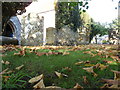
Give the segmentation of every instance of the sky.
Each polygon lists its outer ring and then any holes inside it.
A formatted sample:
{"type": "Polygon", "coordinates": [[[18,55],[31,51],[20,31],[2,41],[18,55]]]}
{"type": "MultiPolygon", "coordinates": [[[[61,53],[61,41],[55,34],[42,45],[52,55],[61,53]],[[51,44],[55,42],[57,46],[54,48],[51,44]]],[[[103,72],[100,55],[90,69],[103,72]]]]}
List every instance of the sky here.
{"type": "MultiPolygon", "coordinates": [[[[116,9],[114,8],[118,6],[118,1],[120,0],[113,0],[113,3],[112,0],[90,0],[89,3],[89,9],[86,11],[89,13],[90,17],[91,17],[95,20],[93,21],[104,23],[108,22],[106,23],[111,23],[112,21],[113,20],[117,18],[118,16],[118,9],[116,9]]],[[[42,12],[48,10],[50,10],[54,8],[53,5],[54,0],[49,0],[47,1],[43,0],[37,0],[40,2],[35,2],[30,6],[31,7],[26,10],[36,12],[42,12]],[[40,7],[45,7],[43,8],[40,7]]]]}
{"type": "Polygon", "coordinates": [[[89,9],[87,11],[89,14],[94,20],[94,21],[104,23],[108,22],[106,23],[111,23],[112,21],[113,20],[117,18],[118,16],[118,9],[116,9],[114,8],[118,6],[118,1],[120,0],[114,0],[112,3],[112,0],[93,0],[89,1],[89,9]]]}

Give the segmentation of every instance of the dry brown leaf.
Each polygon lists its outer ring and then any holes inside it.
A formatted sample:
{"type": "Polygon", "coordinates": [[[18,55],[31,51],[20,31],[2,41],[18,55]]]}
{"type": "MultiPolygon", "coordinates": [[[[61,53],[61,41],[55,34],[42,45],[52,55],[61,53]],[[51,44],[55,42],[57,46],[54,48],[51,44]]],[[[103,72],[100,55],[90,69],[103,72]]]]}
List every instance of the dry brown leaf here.
{"type": "Polygon", "coordinates": [[[48,86],[46,87],[44,88],[60,88],[62,87],[54,86],[48,86]]]}
{"type": "Polygon", "coordinates": [[[44,75],[42,74],[40,75],[30,79],[28,82],[31,83],[37,82],[38,81],[42,79],[43,79],[44,75]]]}
{"type": "Polygon", "coordinates": [[[84,84],[88,84],[88,81],[86,76],[83,76],[84,84]]]}
{"type": "Polygon", "coordinates": [[[72,72],[72,69],[68,67],[65,67],[64,69],[70,72],[71,70],[72,72]]]}
{"type": "Polygon", "coordinates": [[[117,56],[110,56],[112,59],[116,61],[116,60],[120,60],[120,58],[117,56]]]}
{"type": "Polygon", "coordinates": [[[108,88],[110,88],[114,89],[112,88],[116,89],[114,88],[118,89],[119,88],[118,85],[113,85],[108,88]]]}
{"type": "Polygon", "coordinates": [[[101,70],[105,69],[109,66],[107,65],[105,66],[104,64],[100,64],[99,67],[101,70]]]}
{"type": "Polygon", "coordinates": [[[54,53],[52,51],[48,51],[50,52],[46,53],[47,57],[49,55],[51,55],[54,53]]]}
{"type": "Polygon", "coordinates": [[[83,61],[82,61],[75,63],[75,65],[79,65],[83,63],[83,61]]]}
{"type": "Polygon", "coordinates": [[[69,55],[71,53],[67,52],[63,52],[63,55],[69,55]]]}
{"type": "Polygon", "coordinates": [[[7,74],[11,74],[9,73],[15,72],[11,70],[7,72],[5,73],[7,74]]]}
{"type": "Polygon", "coordinates": [[[120,80],[120,71],[111,70],[113,73],[114,71],[114,80],[120,80]]]}
{"type": "Polygon", "coordinates": [[[83,63],[85,64],[90,64],[90,61],[88,60],[83,63]]]}
{"type": "Polygon", "coordinates": [[[60,78],[62,78],[63,75],[60,73],[56,71],[55,70],[55,74],[60,78]]]}
{"type": "Polygon", "coordinates": [[[32,87],[37,89],[40,88],[45,88],[45,86],[42,78],[37,84],[32,87]]]}
{"type": "Polygon", "coordinates": [[[94,66],[94,64],[86,64],[83,66],[94,66]]]}
{"type": "Polygon", "coordinates": [[[29,52],[32,53],[36,51],[36,48],[32,48],[32,50],[31,48],[29,52]]]}
{"type": "Polygon", "coordinates": [[[93,72],[93,76],[96,77],[99,75],[95,73],[94,74],[93,72]]]}
{"type": "Polygon", "coordinates": [[[36,52],[37,57],[38,56],[41,56],[47,54],[44,52],[36,52]]]}
{"type": "Polygon", "coordinates": [[[20,70],[24,65],[21,65],[15,68],[16,70],[20,70]]]}
{"type": "Polygon", "coordinates": [[[3,77],[5,82],[11,77],[9,76],[1,76],[3,77]]]}
{"type": "Polygon", "coordinates": [[[93,69],[93,65],[92,67],[84,68],[82,68],[88,72],[94,73],[93,69]]]}
{"type": "Polygon", "coordinates": [[[7,73],[5,72],[10,68],[8,68],[6,69],[1,72],[0,71],[0,75],[3,74],[7,73]]]}
{"type": "Polygon", "coordinates": [[[107,83],[110,84],[116,85],[120,85],[120,80],[116,80],[108,79],[102,79],[102,81],[107,83]]]}
{"type": "Polygon", "coordinates": [[[60,72],[55,71],[55,74],[59,77],[57,78],[68,77],[68,75],[59,73],[60,72]]]}
{"type": "Polygon", "coordinates": [[[6,64],[7,65],[11,63],[8,61],[3,61],[2,59],[1,63],[4,64],[6,64]]]}
{"type": "Polygon", "coordinates": [[[14,53],[14,55],[25,56],[26,50],[24,49],[18,52],[19,53],[14,53]]]}
{"type": "Polygon", "coordinates": [[[68,77],[68,75],[64,74],[61,75],[64,77],[68,77]]]}
{"type": "Polygon", "coordinates": [[[109,85],[107,84],[105,84],[101,87],[99,88],[109,88],[109,85]]]}
{"type": "Polygon", "coordinates": [[[82,86],[77,83],[76,84],[73,88],[84,88],[82,86]]]}
{"type": "Polygon", "coordinates": [[[1,63],[4,64],[5,63],[2,59],[1,63]]]}
{"type": "Polygon", "coordinates": [[[95,68],[99,68],[100,64],[98,63],[93,67],[95,68]]]}
{"type": "Polygon", "coordinates": [[[6,66],[7,65],[11,63],[8,61],[5,62],[6,66]]]}

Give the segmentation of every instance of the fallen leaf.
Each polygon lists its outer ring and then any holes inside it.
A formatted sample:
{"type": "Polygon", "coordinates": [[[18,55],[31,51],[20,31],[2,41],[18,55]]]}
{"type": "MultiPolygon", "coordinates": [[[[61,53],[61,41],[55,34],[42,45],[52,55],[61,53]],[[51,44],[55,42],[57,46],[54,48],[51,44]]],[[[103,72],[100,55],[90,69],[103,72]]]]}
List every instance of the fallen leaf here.
{"type": "Polygon", "coordinates": [[[72,71],[72,69],[68,67],[63,68],[68,71],[72,71]]]}
{"type": "Polygon", "coordinates": [[[88,84],[88,81],[86,76],[83,76],[84,84],[88,84]]]}
{"type": "Polygon", "coordinates": [[[68,77],[68,75],[64,74],[61,75],[64,77],[68,77]]]}
{"type": "Polygon", "coordinates": [[[55,74],[60,78],[62,78],[63,75],[60,73],[56,71],[55,70],[55,74]]]}
{"type": "Polygon", "coordinates": [[[6,69],[1,72],[0,73],[1,74],[5,74],[6,72],[9,68],[6,69]]]}
{"type": "Polygon", "coordinates": [[[82,61],[75,63],[75,65],[79,65],[83,63],[83,61],[82,61]]]}
{"type": "Polygon", "coordinates": [[[9,76],[3,76],[5,82],[11,77],[9,76]]]}
{"type": "Polygon", "coordinates": [[[55,74],[59,77],[57,78],[68,77],[68,75],[59,73],[60,72],[55,71],[55,74]]]}
{"type": "Polygon", "coordinates": [[[120,85],[120,80],[116,80],[108,79],[102,79],[103,82],[107,82],[108,84],[119,85],[120,85]]]}
{"type": "Polygon", "coordinates": [[[99,75],[95,73],[94,74],[93,72],[93,76],[96,77],[99,75]]]}
{"type": "Polygon", "coordinates": [[[105,84],[101,87],[99,88],[109,88],[109,85],[107,84],[105,84]]]}
{"type": "Polygon", "coordinates": [[[94,64],[86,64],[83,66],[94,66],[94,64]]]}
{"type": "Polygon", "coordinates": [[[44,88],[60,88],[62,87],[54,86],[48,86],[46,87],[44,88]]]}
{"type": "Polygon", "coordinates": [[[88,72],[94,73],[93,69],[93,65],[92,67],[84,68],[82,68],[88,72]]]}
{"type": "Polygon", "coordinates": [[[120,58],[117,56],[109,56],[114,60],[120,60],[120,58]]]}
{"type": "Polygon", "coordinates": [[[42,78],[37,84],[32,87],[37,89],[40,88],[45,88],[45,86],[42,78]]]}
{"type": "Polygon", "coordinates": [[[5,63],[3,60],[0,62],[4,64],[5,63]]]}
{"type": "Polygon", "coordinates": [[[14,53],[14,55],[25,56],[26,50],[24,49],[18,52],[19,53],[14,53]]]}
{"type": "Polygon", "coordinates": [[[89,64],[91,62],[88,60],[83,63],[85,64],[89,64]]]}
{"type": "Polygon", "coordinates": [[[113,85],[108,88],[110,88],[114,89],[112,88],[116,89],[115,88],[119,90],[118,88],[120,88],[120,87],[117,86],[119,85],[113,85]]]}
{"type": "Polygon", "coordinates": [[[107,65],[105,66],[104,64],[100,64],[99,67],[101,70],[105,69],[109,66],[107,65]]]}
{"type": "Polygon", "coordinates": [[[7,72],[5,73],[7,74],[11,74],[9,73],[15,72],[11,70],[7,72]]]}
{"type": "Polygon", "coordinates": [[[19,66],[14,69],[19,70],[20,70],[24,65],[20,65],[22,66],[19,66]]]}
{"type": "Polygon", "coordinates": [[[69,55],[71,53],[67,52],[63,52],[63,55],[69,55]]]}
{"type": "Polygon", "coordinates": [[[50,52],[46,53],[47,57],[49,55],[51,55],[54,53],[52,51],[48,51],[50,52]]]}
{"type": "Polygon", "coordinates": [[[93,67],[95,68],[99,68],[100,64],[98,63],[93,67]]]}
{"type": "Polygon", "coordinates": [[[77,83],[76,84],[73,88],[84,88],[82,86],[77,83]]]}
{"type": "Polygon", "coordinates": [[[7,65],[11,63],[8,61],[3,61],[2,59],[1,63],[4,64],[6,64],[7,65]]]}
{"type": "Polygon", "coordinates": [[[42,74],[33,78],[28,81],[29,83],[33,83],[38,81],[42,79],[43,79],[44,75],[42,74]]]}
{"type": "Polygon", "coordinates": [[[114,71],[114,80],[120,80],[120,71],[111,70],[113,73],[114,71]]]}
{"type": "Polygon", "coordinates": [[[36,52],[36,48],[32,48],[32,50],[31,48],[29,52],[31,53],[36,52]]]}
{"type": "Polygon", "coordinates": [[[47,54],[44,52],[36,52],[37,57],[38,56],[41,56],[47,54]]]}
{"type": "Polygon", "coordinates": [[[7,65],[11,63],[8,61],[5,62],[6,66],[7,65]]]}

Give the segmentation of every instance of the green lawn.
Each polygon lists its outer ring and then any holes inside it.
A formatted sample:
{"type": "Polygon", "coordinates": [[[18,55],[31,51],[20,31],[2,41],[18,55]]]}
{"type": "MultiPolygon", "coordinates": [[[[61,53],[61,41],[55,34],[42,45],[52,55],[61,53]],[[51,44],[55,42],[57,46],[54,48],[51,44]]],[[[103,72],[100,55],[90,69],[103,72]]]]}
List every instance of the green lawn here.
{"type": "Polygon", "coordinates": [[[106,46],[98,45],[94,45],[96,46],[90,45],[86,46],[82,45],[78,47],[58,47],[57,49],[52,47],[42,48],[41,47],[36,49],[35,52],[63,52],[61,53],[68,52],[70,53],[67,55],[60,54],[56,55],[45,55],[39,56],[34,53],[34,52],[30,53],[31,49],[30,47],[23,47],[26,48],[26,52],[25,55],[14,55],[14,53],[18,53],[21,49],[20,47],[16,46],[7,46],[3,48],[4,52],[3,53],[2,60],[11,62],[9,63],[11,64],[2,64],[2,70],[6,70],[4,69],[9,68],[9,70],[15,71],[9,74],[3,74],[3,80],[2,87],[5,88],[17,88],[21,87],[26,88],[31,88],[35,85],[28,83],[28,82],[30,78],[37,76],[41,74],[44,74],[44,78],[43,78],[45,86],[51,86],[53,85],[58,86],[64,88],[73,88],[75,85],[77,83],[83,87],[86,88],[99,88],[105,84],[106,83],[102,82],[101,81],[102,78],[107,79],[114,79],[114,73],[110,71],[113,70],[120,71],[120,62],[116,59],[111,58],[110,55],[114,57],[117,53],[116,49],[118,48],[115,46],[110,46],[104,45],[106,46]],[[104,65],[108,65],[108,67],[102,70],[99,68],[93,69],[94,71],[97,75],[96,77],[91,73],[84,70],[83,68],[94,66],[98,63],[104,65]],[[68,75],[68,77],[65,77],[59,78],[56,76],[55,71],[59,72],[60,73],[68,75]],[[17,67],[21,65],[25,65],[19,70],[15,70],[16,66],[17,67]],[[87,78],[88,83],[87,84],[85,83],[84,82],[83,76],[86,76],[87,78]],[[74,64],[81,61],[85,61],[79,65],[76,65],[74,64]],[[64,69],[66,68],[64,67],[69,67],[71,70],[64,69]],[[5,77],[5,76],[10,76],[7,80],[5,77]],[[111,61],[111,63],[105,62],[106,61],[111,61]],[[90,52],[94,55],[93,56],[89,53],[88,52],[90,52]],[[11,49],[8,48],[12,47],[11,48],[11,49]],[[99,53],[101,52],[102,50],[102,53],[99,53]],[[86,52],[87,50],[87,53],[84,52],[86,52]]]}

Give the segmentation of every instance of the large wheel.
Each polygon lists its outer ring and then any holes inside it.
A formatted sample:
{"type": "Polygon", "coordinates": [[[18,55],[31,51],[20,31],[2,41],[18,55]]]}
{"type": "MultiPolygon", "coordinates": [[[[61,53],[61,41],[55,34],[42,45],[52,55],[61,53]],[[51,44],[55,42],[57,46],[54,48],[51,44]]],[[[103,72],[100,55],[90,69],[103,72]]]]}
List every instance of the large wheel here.
{"type": "Polygon", "coordinates": [[[8,45],[10,44],[17,45],[18,45],[18,40],[15,38],[10,37],[0,36],[0,45],[6,45],[4,44],[8,45]]]}

